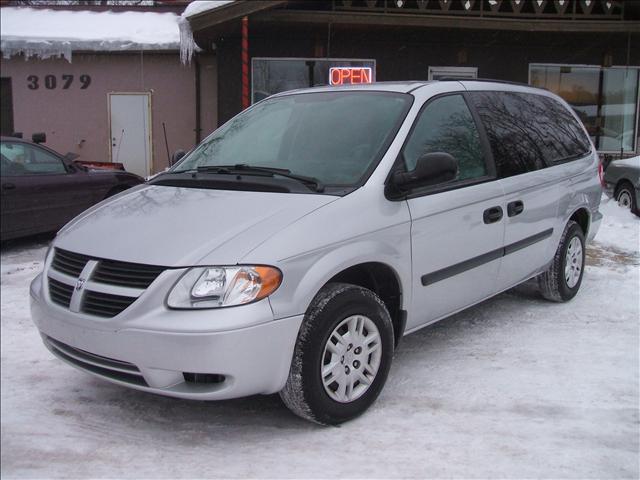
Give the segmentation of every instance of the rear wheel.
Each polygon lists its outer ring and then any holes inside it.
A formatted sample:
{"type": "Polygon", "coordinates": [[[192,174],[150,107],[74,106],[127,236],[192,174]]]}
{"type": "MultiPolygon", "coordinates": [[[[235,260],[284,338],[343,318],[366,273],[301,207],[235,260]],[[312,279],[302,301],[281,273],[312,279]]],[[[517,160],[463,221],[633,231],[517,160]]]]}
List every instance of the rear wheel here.
{"type": "Polygon", "coordinates": [[[350,284],[335,283],[326,285],[314,299],[306,314],[299,334],[287,383],[280,396],[289,409],[303,418],[322,424],[339,424],[360,415],[374,402],[386,381],[393,353],[394,343],[392,322],[385,304],[370,290],[350,284]]]}
{"type": "Polygon", "coordinates": [[[633,212],[637,212],[637,205],[636,200],[635,191],[632,185],[626,182],[620,185],[617,189],[615,197],[617,202],[619,206],[629,209],[633,212]]]}
{"type": "Polygon", "coordinates": [[[571,299],[577,294],[583,278],[585,257],[585,238],[581,227],[574,221],[569,221],[565,228],[553,261],[547,270],[538,276],[538,282],[541,293],[546,299],[559,302],[565,302],[571,299]]]}

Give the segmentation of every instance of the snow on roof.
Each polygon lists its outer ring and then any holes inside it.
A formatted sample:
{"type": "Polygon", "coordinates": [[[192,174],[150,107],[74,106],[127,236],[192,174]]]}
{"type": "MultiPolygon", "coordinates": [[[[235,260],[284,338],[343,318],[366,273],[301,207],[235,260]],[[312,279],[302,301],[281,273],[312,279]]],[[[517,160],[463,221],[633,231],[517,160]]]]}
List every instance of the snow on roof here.
{"type": "Polygon", "coordinates": [[[17,54],[23,54],[27,57],[35,56],[42,58],[62,56],[71,62],[73,51],[177,50],[181,47],[178,23],[180,16],[174,13],[143,12],[131,11],[124,12],[102,11],[81,11],[38,9],[23,7],[3,7],[0,16],[0,49],[6,59],[17,54]]]}
{"type": "Polygon", "coordinates": [[[228,4],[232,3],[235,0],[195,0],[190,3],[186,8],[181,17],[189,17],[197,15],[206,11],[214,10],[228,4]]]}
{"type": "Polygon", "coordinates": [[[188,18],[192,17],[201,13],[214,10],[234,2],[236,0],[195,0],[188,5],[182,14],[179,21],[180,39],[180,54],[181,60],[184,64],[189,63],[193,54],[198,48],[194,40],[192,31],[189,23],[188,18]]]}

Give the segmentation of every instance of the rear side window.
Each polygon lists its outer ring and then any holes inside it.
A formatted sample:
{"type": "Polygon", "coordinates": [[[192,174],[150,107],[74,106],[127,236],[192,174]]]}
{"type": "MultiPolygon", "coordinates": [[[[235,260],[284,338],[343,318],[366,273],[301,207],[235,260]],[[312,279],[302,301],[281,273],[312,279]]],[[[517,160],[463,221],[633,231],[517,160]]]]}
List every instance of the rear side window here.
{"type": "Polygon", "coordinates": [[[546,96],[532,94],[508,92],[472,92],[471,97],[486,129],[499,176],[503,178],[536,170],[569,160],[581,157],[590,151],[590,143],[574,116],[559,102],[546,96]]]}

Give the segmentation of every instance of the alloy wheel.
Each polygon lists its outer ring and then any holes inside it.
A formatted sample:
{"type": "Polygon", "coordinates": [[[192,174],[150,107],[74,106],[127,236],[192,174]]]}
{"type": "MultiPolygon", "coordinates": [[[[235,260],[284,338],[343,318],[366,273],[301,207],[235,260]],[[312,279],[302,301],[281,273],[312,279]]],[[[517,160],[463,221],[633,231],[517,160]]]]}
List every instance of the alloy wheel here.
{"type": "Polygon", "coordinates": [[[353,315],[340,322],[330,335],[325,346],[320,367],[320,372],[324,389],[331,399],[341,403],[349,403],[361,397],[369,388],[373,382],[380,366],[382,355],[382,344],[379,330],[371,319],[362,315],[353,315]]]}
{"type": "Polygon", "coordinates": [[[576,286],[580,278],[583,266],[583,249],[581,241],[578,237],[574,236],[570,241],[566,252],[565,263],[565,279],[568,287],[573,288],[576,286]]]}

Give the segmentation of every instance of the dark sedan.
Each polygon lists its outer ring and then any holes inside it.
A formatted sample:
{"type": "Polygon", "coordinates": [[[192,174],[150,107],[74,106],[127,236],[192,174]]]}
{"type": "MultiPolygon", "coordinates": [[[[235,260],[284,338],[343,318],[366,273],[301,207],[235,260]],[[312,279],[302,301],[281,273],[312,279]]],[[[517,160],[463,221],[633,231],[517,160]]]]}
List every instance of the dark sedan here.
{"type": "Polygon", "coordinates": [[[1,229],[0,236],[2,241],[34,234],[55,231],[84,210],[108,197],[144,182],[141,177],[124,171],[96,169],[74,162],[69,155],[64,156],[39,144],[12,137],[0,137],[1,166],[1,229]]]}
{"type": "Polygon", "coordinates": [[[640,156],[636,156],[630,158],[611,161],[606,167],[604,176],[605,188],[605,193],[616,200],[620,206],[631,209],[636,215],[640,216],[640,207],[637,202],[640,198],[640,156]]]}

